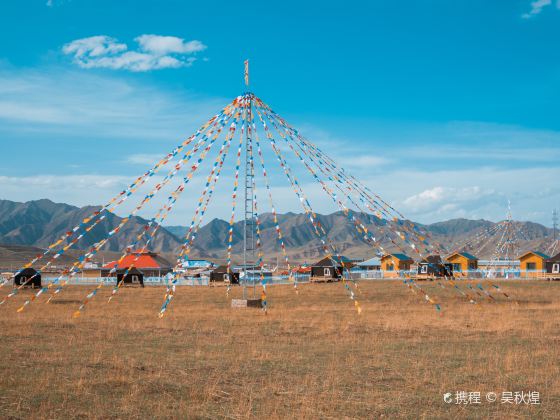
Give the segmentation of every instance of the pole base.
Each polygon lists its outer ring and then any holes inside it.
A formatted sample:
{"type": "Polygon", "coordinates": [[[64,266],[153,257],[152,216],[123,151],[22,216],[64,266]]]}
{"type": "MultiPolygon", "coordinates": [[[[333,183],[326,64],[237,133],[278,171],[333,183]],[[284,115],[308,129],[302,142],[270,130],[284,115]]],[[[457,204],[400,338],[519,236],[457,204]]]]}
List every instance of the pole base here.
{"type": "Polygon", "coordinates": [[[231,307],[234,308],[262,308],[262,301],[259,297],[259,299],[232,299],[231,303],[231,307]]]}

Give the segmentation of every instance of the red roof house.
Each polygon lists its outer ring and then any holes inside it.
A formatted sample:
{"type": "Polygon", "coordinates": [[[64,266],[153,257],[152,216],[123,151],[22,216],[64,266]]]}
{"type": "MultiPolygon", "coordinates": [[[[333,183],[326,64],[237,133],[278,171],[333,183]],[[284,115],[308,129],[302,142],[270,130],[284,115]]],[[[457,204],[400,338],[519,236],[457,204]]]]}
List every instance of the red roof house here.
{"type": "Polygon", "coordinates": [[[165,275],[173,270],[173,265],[168,261],[154,252],[149,251],[145,249],[138,249],[140,250],[133,251],[129,253],[121,260],[109,262],[103,266],[103,269],[116,270],[128,268],[132,266],[135,267],[148,277],[165,275]]]}

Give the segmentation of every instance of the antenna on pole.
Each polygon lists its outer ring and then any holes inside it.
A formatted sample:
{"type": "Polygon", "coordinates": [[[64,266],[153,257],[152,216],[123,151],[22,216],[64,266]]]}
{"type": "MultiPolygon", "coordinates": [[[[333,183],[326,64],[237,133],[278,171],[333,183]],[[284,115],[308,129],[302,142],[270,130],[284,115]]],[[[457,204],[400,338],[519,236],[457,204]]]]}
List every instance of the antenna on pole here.
{"type": "Polygon", "coordinates": [[[244,61],[244,78],[245,84],[248,89],[249,85],[249,61],[248,59],[244,61]]]}

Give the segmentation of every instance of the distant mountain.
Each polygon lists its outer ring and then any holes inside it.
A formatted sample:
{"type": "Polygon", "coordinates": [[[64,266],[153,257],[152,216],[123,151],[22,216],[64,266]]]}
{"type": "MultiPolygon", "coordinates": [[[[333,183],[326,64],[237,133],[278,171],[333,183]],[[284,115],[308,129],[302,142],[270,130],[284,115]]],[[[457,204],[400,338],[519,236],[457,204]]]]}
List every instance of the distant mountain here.
{"type": "MultiPolygon", "coordinates": [[[[291,258],[297,261],[312,261],[324,254],[321,244],[306,215],[289,213],[284,215],[278,215],[279,224],[282,230],[287,251],[291,258]]],[[[337,245],[338,250],[348,256],[356,258],[365,258],[376,253],[370,244],[341,211],[327,215],[316,215],[318,219],[327,232],[328,239],[337,245]]],[[[484,220],[454,219],[427,225],[417,224],[419,228],[428,233],[432,241],[442,244],[449,252],[477,235],[484,236],[484,232],[491,231],[496,223],[484,220]]],[[[194,249],[196,254],[215,259],[223,259],[225,254],[225,246],[229,225],[223,220],[215,219],[200,229],[194,249]]],[[[545,251],[551,240],[552,230],[534,222],[515,222],[514,224],[519,240],[519,251],[532,249],[545,251]]],[[[403,230],[395,222],[382,222],[370,214],[354,213],[356,217],[364,224],[386,251],[391,252],[400,251],[390,240],[395,236],[388,234],[389,230],[403,230]]],[[[278,243],[271,214],[264,214],[260,216],[263,253],[269,260],[281,256],[281,249],[278,243]]],[[[479,243],[469,250],[481,258],[491,258],[500,239],[499,235],[495,235],[486,241],[479,243]]],[[[243,244],[243,222],[234,223],[233,250],[234,255],[240,255],[243,244]]],[[[406,251],[413,255],[412,250],[406,251]]]]}
{"type": "Polygon", "coordinates": [[[457,219],[453,219],[441,222],[437,222],[427,226],[430,232],[434,234],[450,237],[459,237],[463,235],[468,234],[480,229],[492,227],[495,223],[481,219],[477,220],[470,220],[462,218],[457,219]]]}
{"type": "MultiPolygon", "coordinates": [[[[425,226],[426,230],[431,233],[432,237],[438,242],[442,244],[449,250],[456,250],[461,246],[466,246],[461,249],[472,253],[482,259],[492,258],[501,239],[501,234],[502,230],[498,231],[495,230],[496,223],[484,220],[453,219],[443,222],[439,222],[425,226]],[[485,232],[494,232],[499,233],[489,237],[485,232]],[[473,240],[476,237],[481,240],[473,240]]],[[[517,238],[517,254],[529,250],[538,250],[546,253],[552,242],[553,230],[535,222],[524,222],[514,221],[513,226],[514,234],[517,238]]]]}
{"type": "MultiPolygon", "coordinates": [[[[99,210],[100,206],[87,206],[81,208],[44,199],[22,203],[5,200],[0,200],[0,244],[13,245],[24,245],[40,247],[47,247],[95,211],[99,210]]],[[[140,217],[134,217],[125,225],[121,231],[110,239],[104,249],[108,251],[120,251],[133,242],[135,237],[148,222],[140,217]]],[[[76,244],[77,248],[85,249],[102,239],[123,220],[114,214],[106,213],[107,217],[93,229],[76,244]]],[[[156,234],[150,247],[156,251],[166,251],[178,249],[181,245],[178,239],[165,229],[161,229],[156,234]]]]}
{"type": "MultiPolygon", "coordinates": [[[[0,200],[0,244],[45,248],[100,207],[88,206],[80,208],[47,200],[40,200],[23,203],[0,200]]],[[[287,252],[293,262],[313,261],[323,255],[322,243],[318,238],[306,214],[285,213],[277,215],[287,252]]],[[[363,233],[359,233],[345,214],[340,211],[327,215],[317,214],[317,219],[326,231],[328,240],[336,245],[339,252],[354,258],[366,258],[375,254],[375,250],[364,237],[363,233]]],[[[426,231],[432,239],[451,250],[469,239],[492,229],[496,223],[484,220],[455,219],[426,225],[416,224],[420,229],[426,231]]],[[[229,227],[229,223],[220,219],[215,219],[199,229],[191,254],[193,258],[210,258],[220,263],[225,260],[229,227]]],[[[550,242],[552,230],[534,222],[514,222],[519,238],[520,250],[532,249],[545,251],[550,242]]],[[[388,232],[402,229],[397,222],[379,220],[374,216],[362,213],[351,213],[364,224],[386,251],[400,251],[391,241],[395,236],[388,232]]],[[[169,226],[160,229],[150,246],[152,250],[170,255],[177,255],[188,227],[180,226],[169,226]]],[[[272,214],[265,213],[259,216],[263,251],[266,260],[272,262],[283,256],[278,242],[272,214]]],[[[135,217],[126,224],[122,231],[112,237],[104,251],[120,252],[133,242],[136,236],[147,223],[145,219],[135,217]]],[[[122,219],[110,213],[107,218],[78,243],[76,249],[86,249],[106,236],[122,219]]],[[[480,243],[468,250],[481,258],[489,258],[493,253],[500,238],[496,236],[480,243]]],[[[233,225],[233,259],[240,262],[243,245],[243,222],[239,221],[233,225]]],[[[0,262],[4,257],[0,251],[0,262]]],[[[11,252],[4,250],[4,254],[11,252]]]]}
{"type": "MultiPolygon", "coordinates": [[[[469,236],[474,232],[486,229],[491,229],[496,223],[481,219],[477,220],[472,220],[461,218],[438,222],[425,226],[432,234],[444,236],[448,239],[459,238],[466,235],[469,236]]],[[[552,234],[552,230],[540,224],[532,222],[515,222],[516,228],[520,231],[520,235],[529,240],[547,237],[552,234]]]]}
{"type": "MultiPolygon", "coordinates": [[[[22,266],[27,263],[37,255],[42,253],[44,250],[38,247],[17,245],[0,245],[0,269],[5,270],[7,269],[14,270],[22,266]]],[[[64,265],[72,264],[75,260],[69,252],[69,255],[62,255],[56,263],[64,265]]]]}
{"type": "Polygon", "coordinates": [[[182,238],[187,233],[188,229],[188,227],[184,226],[166,226],[165,229],[176,237],[178,238],[182,238]]]}
{"type": "MultiPolygon", "coordinates": [[[[323,251],[321,243],[310,222],[309,217],[304,214],[287,213],[278,215],[279,224],[282,231],[286,248],[291,257],[298,260],[312,260],[322,255],[323,251]]],[[[360,252],[359,249],[370,248],[367,241],[356,231],[353,225],[348,223],[347,217],[341,211],[330,215],[317,215],[317,219],[325,229],[329,240],[333,241],[342,252],[360,252]]],[[[229,230],[229,223],[219,219],[215,219],[200,229],[195,247],[198,254],[217,259],[225,258],[224,252],[229,230]]],[[[272,214],[265,213],[259,216],[261,234],[262,250],[265,256],[270,259],[282,256],[281,249],[278,241],[272,214]]],[[[240,255],[243,248],[243,221],[234,223],[232,247],[234,255],[240,255]]],[[[363,215],[364,220],[371,226],[377,223],[377,219],[368,215],[363,215]]]]}

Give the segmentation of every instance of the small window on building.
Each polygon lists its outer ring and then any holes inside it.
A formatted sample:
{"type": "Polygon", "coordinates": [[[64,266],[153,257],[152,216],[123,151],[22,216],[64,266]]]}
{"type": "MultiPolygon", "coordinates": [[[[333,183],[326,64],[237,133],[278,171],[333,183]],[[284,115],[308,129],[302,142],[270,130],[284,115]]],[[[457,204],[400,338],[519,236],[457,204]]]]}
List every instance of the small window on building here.
{"type": "Polygon", "coordinates": [[[532,262],[528,262],[530,263],[526,263],[526,270],[531,271],[537,270],[536,269],[536,263],[532,262]]]}
{"type": "Polygon", "coordinates": [[[463,271],[462,270],[461,264],[457,263],[454,263],[453,266],[453,271],[459,272],[463,271]]]}
{"type": "Polygon", "coordinates": [[[422,265],[421,268],[421,272],[422,274],[426,274],[428,271],[428,265],[426,264],[427,265],[422,265]]]}
{"type": "Polygon", "coordinates": [[[387,271],[394,271],[394,264],[387,264],[387,271]]]}
{"type": "Polygon", "coordinates": [[[324,268],[324,275],[325,277],[329,277],[331,276],[331,272],[330,268],[324,268]]]}
{"type": "Polygon", "coordinates": [[[556,274],[560,273],[560,264],[556,263],[554,263],[552,269],[552,273],[555,273],[556,274]]]}

